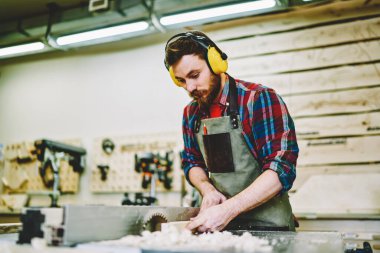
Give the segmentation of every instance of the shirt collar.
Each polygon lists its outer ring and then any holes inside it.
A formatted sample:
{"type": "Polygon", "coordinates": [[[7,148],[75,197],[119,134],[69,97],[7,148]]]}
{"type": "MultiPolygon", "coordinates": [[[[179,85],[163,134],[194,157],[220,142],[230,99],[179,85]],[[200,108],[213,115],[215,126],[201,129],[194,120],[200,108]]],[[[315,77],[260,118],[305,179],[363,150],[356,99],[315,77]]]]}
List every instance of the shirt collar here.
{"type": "Polygon", "coordinates": [[[218,103],[221,105],[225,106],[227,102],[229,90],[229,80],[228,75],[226,75],[226,79],[223,90],[221,94],[220,99],[218,103]]]}

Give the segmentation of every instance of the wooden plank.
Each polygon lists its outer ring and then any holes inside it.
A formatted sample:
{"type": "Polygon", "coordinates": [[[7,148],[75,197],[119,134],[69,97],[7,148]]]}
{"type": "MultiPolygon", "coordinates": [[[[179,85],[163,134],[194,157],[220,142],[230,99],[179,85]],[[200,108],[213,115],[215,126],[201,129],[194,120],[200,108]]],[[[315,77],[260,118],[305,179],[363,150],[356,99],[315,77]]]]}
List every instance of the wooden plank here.
{"type": "Polygon", "coordinates": [[[247,36],[270,33],[308,27],[323,24],[327,22],[334,22],[343,21],[349,19],[362,18],[368,16],[379,14],[380,6],[380,0],[374,0],[370,1],[362,0],[354,0],[352,1],[338,1],[327,4],[312,7],[308,6],[298,8],[288,12],[280,14],[275,14],[253,17],[226,22],[222,22],[209,25],[204,29],[210,36],[213,40],[218,41],[247,36]]]}
{"type": "Polygon", "coordinates": [[[355,43],[346,45],[334,46],[325,48],[313,49],[290,52],[245,58],[235,59],[229,62],[230,69],[229,72],[233,75],[240,76],[255,75],[266,75],[272,73],[279,73],[284,72],[305,70],[325,67],[340,66],[338,65],[365,63],[365,62],[376,61],[380,60],[380,45],[379,41],[374,41],[355,43]]]}
{"type": "Polygon", "coordinates": [[[379,189],[380,173],[360,173],[362,174],[348,175],[342,174],[316,175],[310,178],[305,183],[290,199],[294,213],[320,213],[327,214],[336,213],[341,214],[345,213],[350,214],[355,213],[362,214],[366,213],[375,214],[379,214],[380,210],[380,193],[379,189]]]}
{"type": "Polygon", "coordinates": [[[309,118],[299,118],[294,120],[296,128],[298,140],[310,138],[327,137],[346,136],[369,135],[380,134],[380,112],[373,112],[369,113],[346,115],[332,116],[309,118]]]}
{"type": "Polygon", "coordinates": [[[0,234],[12,234],[17,233],[22,230],[22,223],[0,223],[0,234]]]}
{"type": "Polygon", "coordinates": [[[293,95],[303,93],[308,93],[324,91],[332,91],[356,87],[364,87],[380,85],[380,63],[374,64],[367,64],[352,66],[346,66],[328,69],[283,74],[264,76],[251,76],[243,79],[245,80],[263,84],[274,89],[282,96],[293,95]]]}
{"type": "Polygon", "coordinates": [[[367,136],[363,137],[332,138],[315,140],[299,140],[298,143],[300,151],[298,162],[299,165],[314,165],[352,163],[380,162],[380,136],[367,136]]]}
{"type": "Polygon", "coordinates": [[[285,97],[283,98],[289,109],[290,113],[293,117],[310,116],[334,114],[341,113],[364,112],[376,110],[380,109],[380,87],[375,88],[361,89],[354,90],[330,92],[330,93],[311,94],[292,96],[285,97]]]}
{"type": "Polygon", "coordinates": [[[218,46],[220,47],[227,53],[230,59],[238,57],[242,57],[285,51],[317,47],[364,40],[369,39],[380,38],[380,17],[371,19],[332,25],[284,33],[259,36],[222,42],[218,46]]]}
{"type": "MultiPolygon", "coordinates": [[[[373,250],[377,242],[374,236],[380,232],[380,221],[378,213],[348,213],[342,214],[336,213],[332,214],[314,213],[294,213],[298,220],[301,226],[297,228],[297,231],[314,231],[318,232],[322,231],[341,232],[343,236],[345,245],[353,245],[357,248],[362,249],[364,241],[369,242],[373,250]]],[[[374,253],[378,253],[377,251],[373,251],[374,253]]]]}
{"type": "Polygon", "coordinates": [[[350,165],[328,166],[317,166],[313,167],[301,166],[297,166],[297,175],[296,179],[293,184],[291,192],[295,192],[311,177],[315,175],[320,175],[343,174],[347,174],[351,175],[355,178],[355,174],[363,174],[376,173],[380,173],[380,164],[363,164],[359,165],[350,165]]]}

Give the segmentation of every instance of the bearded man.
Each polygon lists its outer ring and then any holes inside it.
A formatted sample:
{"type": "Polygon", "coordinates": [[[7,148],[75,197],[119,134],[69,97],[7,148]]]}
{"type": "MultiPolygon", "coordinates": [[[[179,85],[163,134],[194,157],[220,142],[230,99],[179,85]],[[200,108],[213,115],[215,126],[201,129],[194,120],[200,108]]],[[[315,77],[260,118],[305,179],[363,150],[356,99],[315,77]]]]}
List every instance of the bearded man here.
{"type": "Polygon", "coordinates": [[[296,138],[294,123],[282,98],[272,89],[259,84],[236,79],[227,74],[227,57],[208,36],[198,30],[177,34],[168,40],[165,49],[165,65],[176,85],[185,89],[193,100],[185,107],[183,115],[183,126],[184,150],[182,156],[182,165],[187,181],[198,190],[202,197],[199,214],[190,221],[187,228],[201,232],[210,232],[223,230],[244,229],[272,231],[295,231],[294,219],[287,192],[291,188],[296,176],[296,163],[299,151],[296,138]]]}

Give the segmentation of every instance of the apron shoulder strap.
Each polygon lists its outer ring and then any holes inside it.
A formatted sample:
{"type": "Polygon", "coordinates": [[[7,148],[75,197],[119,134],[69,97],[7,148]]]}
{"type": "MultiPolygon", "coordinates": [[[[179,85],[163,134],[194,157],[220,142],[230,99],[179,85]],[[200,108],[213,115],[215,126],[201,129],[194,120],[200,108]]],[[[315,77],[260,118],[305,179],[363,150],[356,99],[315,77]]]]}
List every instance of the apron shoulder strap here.
{"type": "Polygon", "coordinates": [[[233,129],[237,129],[238,127],[238,97],[236,84],[235,79],[228,75],[229,79],[229,102],[228,113],[230,117],[231,125],[233,129]]]}

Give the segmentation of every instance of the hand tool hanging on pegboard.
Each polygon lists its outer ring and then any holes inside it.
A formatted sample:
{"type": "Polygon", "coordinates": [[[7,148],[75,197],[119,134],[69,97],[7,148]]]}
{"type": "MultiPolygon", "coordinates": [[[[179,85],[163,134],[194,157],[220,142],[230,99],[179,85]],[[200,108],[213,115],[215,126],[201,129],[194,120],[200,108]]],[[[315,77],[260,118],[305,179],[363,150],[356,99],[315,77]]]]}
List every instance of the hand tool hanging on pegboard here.
{"type": "Polygon", "coordinates": [[[141,155],[135,154],[135,171],[142,174],[142,180],[141,184],[143,189],[148,189],[150,186],[150,198],[155,199],[156,191],[156,182],[162,183],[165,189],[171,189],[172,179],[169,173],[172,171],[173,160],[172,153],[174,152],[170,151],[166,152],[164,157],[160,156],[160,154],[154,154],[151,152],[142,153],[141,155]]]}
{"type": "Polygon", "coordinates": [[[167,190],[171,189],[172,178],[169,173],[172,171],[173,161],[173,153],[174,152],[170,151],[166,152],[164,157],[160,156],[160,154],[154,154],[150,152],[144,153],[140,155],[135,154],[135,171],[143,174],[142,185],[143,189],[147,189],[150,183],[152,183],[152,179],[156,173],[158,181],[162,183],[167,190]]]}
{"type": "Polygon", "coordinates": [[[110,155],[112,154],[115,148],[115,146],[114,142],[110,139],[107,138],[102,141],[102,149],[105,154],[110,155]]]}
{"type": "Polygon", "coordinates": [[[72,167],[74,171],[78,173],[82,173],[85,167],[85,158],[86,150],[82,148],[58,142],[42,139],[44,140],[37,140],[35,143],[37,159],[41,162],[41,166],[39,168],[39,172],[41,177],[44,184],[47,188],[52,188],[52,192],[49,196],[51,197],[51,206],[54,207],[58,206],[58,198],[60,194],[60,178],[59,174],[60,170],[60,164],[61,160],[67,160],[72,167]]]}

